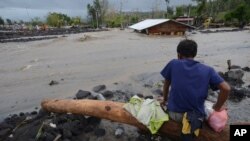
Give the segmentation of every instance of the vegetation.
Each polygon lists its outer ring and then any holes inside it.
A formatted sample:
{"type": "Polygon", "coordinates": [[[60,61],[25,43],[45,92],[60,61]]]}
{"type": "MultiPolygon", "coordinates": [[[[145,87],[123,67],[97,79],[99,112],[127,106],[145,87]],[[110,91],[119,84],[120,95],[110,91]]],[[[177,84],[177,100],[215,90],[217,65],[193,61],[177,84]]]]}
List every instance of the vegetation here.
{"type": "Polygon", "coordinates": [[[12,21],[10,19],[6,19],[6,22],[9,24],[7,25],[12,25],[12,21]]]}
{"type": "Polygon", "coordinates": [[[59,27],[70,24],[70,19],[71,21],[70,17],[69,17],[65,14],[64,14],[53,12],[54,13],[49,13],[47,17],[47,24],[54,27],[59,27]]]}
{"type": "Polygon", "coordinates": [[[0,19],[0,25],[4,25],[5,22],[4,21],[1,16],[0,19]]]}
{"type": "Polygon", "coordinates": [[[78,15],[77,17],[72,17],[70,23],[72,26],[79,25],[81,24],[81,19],[78,15]]]}
{"type": "Polygon", "coordinates": [[[87,7],[88,13],[90,20],[91,24],[95,27],[100,27],[98,26],[103,25],[105,19],[104,18],[108,9],[108,0],[94,0],[92,4],[88,4],[87,7]]]}
{"type": "Polygon", "coordinates": [[[241,4],[243,5],[239,5],[237,8],[230,12],[225,15],[226,22],[227,21],[233,21],[231,20],[236,19],[238,21],[240,29],[241,28],[243,28],[247,23],[248,21],[249,23],[250,17],[250,6],[245,4],[241,4]]]}
{"type": "MultiPolygon", "coordinates": [[[[250,0],[192,0],[197,4],[193,5],[181,5],[174,7],[170,5],[170,0],[164,0],[166,5],[166,9],[159,9],[160,0],[155,0],[152,6],[152,11],[143,12],[136,10],[138,11],[123,12],[122,10],[123,4],[122,0],[118,11],[117,8],[113,8],[109,5],[108,0],[93,0],[92,3],[87,5],[88,16],[88,20],[89,24],[93,27],[99,27],[103,26],[112,27],[121,27],[128,26],[135,23],[148,18],[165,18],[174,19],[181,16],[194,17],[196,21],[195,22],[195,26],[201,26],[207,18],[211,18],[213,22],[227,23],[229,25],[231,24],[236,25],[242,28],[250,21],[250,0]]],[[[80,17],[69,17],[68,15],[60,13],[53,12],[48,14],[46,21],[43,21],[38,17],[33,18],[30,23],[33,26],[38,25],[47,24],[53,27],[61,27],[67,25],[80,25],[82,21],[80,17]]],[[[9,20],[11,19],[6,19],[6,23],[0,16],[0,25],[6,24],[11,25],[17,23],[14,21],[9,20]]],[[[18,23],[24,23],[22,20],[18,23]]]]}
{"type": "Polygon", "coordinates": [[[40,19],[39,17],[36,17],[31,20],[31,25],[34,26],[43,24],[43,23],[40,19]]]}

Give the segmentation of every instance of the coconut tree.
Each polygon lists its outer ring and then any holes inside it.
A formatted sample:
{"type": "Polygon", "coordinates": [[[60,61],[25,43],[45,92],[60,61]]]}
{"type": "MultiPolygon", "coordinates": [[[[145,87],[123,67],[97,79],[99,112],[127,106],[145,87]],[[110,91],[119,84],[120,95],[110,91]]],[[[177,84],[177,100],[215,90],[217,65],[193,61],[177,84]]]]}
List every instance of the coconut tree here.
{"type": "Polygon", "coordinates": [[[166,4],[166,12],[167,12],[166,16],[168,17],[168,9],[170,1],[171,0],[165,0],[166,4]]]}

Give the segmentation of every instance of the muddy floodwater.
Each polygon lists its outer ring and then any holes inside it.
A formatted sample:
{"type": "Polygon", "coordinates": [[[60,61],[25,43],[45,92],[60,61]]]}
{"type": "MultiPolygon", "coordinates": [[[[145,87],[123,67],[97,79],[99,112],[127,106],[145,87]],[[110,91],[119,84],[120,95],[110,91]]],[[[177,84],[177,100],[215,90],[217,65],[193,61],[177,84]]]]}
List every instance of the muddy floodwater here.
{"type": "MultiPolygon", "coordinates": [[[[100,84],[104,84],[111,88],[126,89],[147,95],[151,94],[147,87],[140,85],[144,79],[137,79],[143,74],[147,74],[147,78],[150,78],[150,74],[158,74],[166,64],[170,60],[177,57],[176,52],[176,47],[179,41],[184,39],[184,37],[148,36],[135,33],[129,30],[112,30],[108,31],[76,34],[47,40],[19,43],[0,43],[0,118],[2,119],[12,113],[24,112],[33,110],[40,105],[41,100],[52,98],[71,98],[79,89],[90,90],[95,86],[100,84]],[[52,80],[57,81],[59,84],[51,86],[49,84],[52,80]]],[[[196,32],[196,34],[189,33],[188,38],[195,40],[198,44],[198,53],[196,60],[200,61],[213,67],[218,71],[227,72],[227,60],[230,59],[233,65],[237,65],[243,67],[250,66],[250,30],[231,32],[209,33],[210,34],[196,32]]],[[[246,98],[239,102],[228,102],[229,113],[231,122],[244,121],[250,121],[250,99],[246,98]]],[[[246,86],[250,85],[250,72],[245,72],[243,79],[246,86]]]]}

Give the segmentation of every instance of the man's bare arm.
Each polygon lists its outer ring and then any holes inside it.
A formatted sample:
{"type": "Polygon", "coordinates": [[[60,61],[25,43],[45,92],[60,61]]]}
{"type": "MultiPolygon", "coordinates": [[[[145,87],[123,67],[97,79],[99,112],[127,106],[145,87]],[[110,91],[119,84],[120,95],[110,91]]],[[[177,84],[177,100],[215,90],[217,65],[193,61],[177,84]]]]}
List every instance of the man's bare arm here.
{"type": "Polygon", "coordinates": [[[170,81],[169,80],[165,80],[164,82],[163,91],[163,101],[164,105],[165,103],[168,99],[169,88],[170,86],[170,81]]]}
{"type": "Polygon", "coordinates": [[[227,84],[229,83],[223,82],[218,85],[218,86],[220,90],[220,91],[217,101],[213,107],[215,111],[220,111],[223,105],[227,99],[229,95],[231,89],[229,85],[227,84]]]}

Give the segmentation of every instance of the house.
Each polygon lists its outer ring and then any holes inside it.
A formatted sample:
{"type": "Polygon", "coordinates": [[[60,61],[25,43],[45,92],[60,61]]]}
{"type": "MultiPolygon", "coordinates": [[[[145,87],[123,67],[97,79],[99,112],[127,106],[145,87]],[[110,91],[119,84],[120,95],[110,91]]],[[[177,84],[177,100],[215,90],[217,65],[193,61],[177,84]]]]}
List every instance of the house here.
{"type": "Polygon", "coordinates": [[[190,25],[193,25],[194,23],[194,18],[192,17],[179,17],[175,19],[176,21],[190,25]]]}
{"type": "Polygon", "coordinates": [[[148,19],[143,21],[142,21],[131,26],[129,28],[133,29],[137,32],[144,33],[150,35],[180,35],[180,36],[185,34],[185,31],[193,29],[195,29],[195,27],[173,20],[167,19],[148,19]]]}

